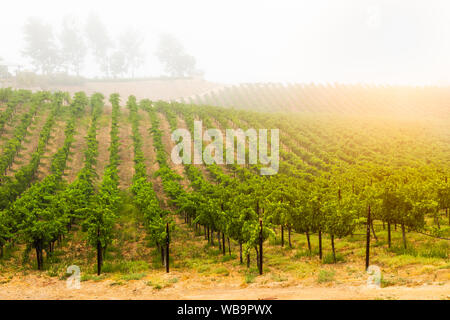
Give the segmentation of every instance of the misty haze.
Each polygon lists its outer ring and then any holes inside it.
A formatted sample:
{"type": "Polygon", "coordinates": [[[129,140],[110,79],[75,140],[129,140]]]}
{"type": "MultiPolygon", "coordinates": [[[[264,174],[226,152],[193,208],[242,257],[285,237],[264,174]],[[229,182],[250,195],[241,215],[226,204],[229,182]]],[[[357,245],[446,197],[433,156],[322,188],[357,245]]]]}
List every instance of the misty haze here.
{"type": "MultiPolygon", "coordinates": [[[[179,0],[157,1],[31,1],[19,0],[3,3],[0,24],[0,250],[0,300],[67,299],[177,300],[178,306],[147,302],[145,311],[161,309],[168,318],[179,316],[215,317],[220,311],[228,316],[272,314],[286,319],[302,308],[295,301],[282,306],[267,302],[226,304],[225,310],[210,301],[197,308],[195,300],[351,300],[416,299],[449,300],[450,286],[450,2],[442,0],[328,0],[306,1],[273,0],[245,1],[179,0]]],[[[335,307],[317,309],[339,314],[335,307]]]]}

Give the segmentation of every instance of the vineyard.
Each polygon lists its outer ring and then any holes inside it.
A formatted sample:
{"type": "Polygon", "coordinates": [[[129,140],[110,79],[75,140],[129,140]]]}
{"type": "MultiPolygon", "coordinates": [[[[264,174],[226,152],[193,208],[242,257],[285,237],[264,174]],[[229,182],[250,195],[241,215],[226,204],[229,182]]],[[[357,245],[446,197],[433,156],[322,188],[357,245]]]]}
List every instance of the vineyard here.
{"type": "Polygon", "coordinates": [[[448,103],[450,96],[448,88],[441,87],[375,86],[366,85],[314,84],[249,83],[213,89],[203,94],[195,94],[188,98],[182,98],[180,102],[204,105],[220,106],[266,112],[300,112],[336,114],[355,114],[374,115],[387,114],[402,117],[407,117],[411,115],[433,117],[443,117],[447,118],[450,113],[450,107],[448,103]]]}
{"type": "MultiPolygon", "coordinates": [[[[133,297],[182,297],[181,292],[192,289],[229,288],[280,288],[298,286],[358,286],[366,283],[368,266],[381,268],[381,287],[436,285],[448,290],[450,271],[450,131],[442,122],[449,115],[448,94],[443,89],[324,87],[292,88],[275,86],[269,89],[255,85],[229,89],[181,102],[152,101],[129,96],[54,92],[0,89],[0,292],[12,293],[19,277],[50,277],[54,284],[68,279],[67,266],[80,266],[82,284],[100,283],[104,290],[116,290],[136,281],[142,294],[133,297]],[[172,150],[179,141],[171,141],[171,133],[181,127],[193,135],[196,120],[201,120],[205,129],[280,129],[279,172],[274,175],[260,175],[261,164],[175,164],[171,159],[172,150]],[[404,119],[382,115],[389,108],[414,113],[420,117],[404,119]],[[420,119],[423,113],[439,120],[420,119]],[[414,102],[405,103],[406,95],[414,102]]],[[[192,143],[197,152],[207,152],[207,146],[192,143]]],[[[244,143],[245,157],[249,159],[250,145],[244,143]]]]}

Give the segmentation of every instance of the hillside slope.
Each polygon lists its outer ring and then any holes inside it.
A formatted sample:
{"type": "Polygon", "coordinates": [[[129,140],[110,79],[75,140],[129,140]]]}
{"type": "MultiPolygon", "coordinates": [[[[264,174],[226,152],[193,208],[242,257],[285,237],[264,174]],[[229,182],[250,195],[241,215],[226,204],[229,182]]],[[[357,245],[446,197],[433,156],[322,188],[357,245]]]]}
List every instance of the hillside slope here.
{"type": "Polygon", "coordinates": [[[276,112],[280,111],[289,112],[338,113],[349,114],[382,115],[389,115],[403,117],[420,116],[443,117],[447,119],[450,114],[450,88],[442,87],[375,86],[359,85],[337,85],[293,84],[285,85],[277,83],[250,83],[216,88],[207,93],[195,95],[180,101],[198,104],[231,107],[255,111],[276,112]]]}

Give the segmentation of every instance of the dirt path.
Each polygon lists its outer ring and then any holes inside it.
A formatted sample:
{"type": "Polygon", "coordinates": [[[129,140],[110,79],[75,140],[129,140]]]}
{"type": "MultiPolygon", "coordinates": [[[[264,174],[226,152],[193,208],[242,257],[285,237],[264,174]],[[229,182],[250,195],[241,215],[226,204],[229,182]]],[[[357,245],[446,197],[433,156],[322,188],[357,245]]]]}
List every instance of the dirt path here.
{"type": "MultiPolygon", "coordinates": [[[[72,183],[75,179],[79,171],[83,168],[85,159],[84,152],[86,150],[87,146],[86,136],[90,122],[90,117],[86,113],[79,121],[77,125],[76,132],[74,136],[74,140],[67,163],[67,167],[65,171],[65,175],[68,183],[72,183]]],[[[101,144],[99,144],[100,149],[101,144]]]]}
{"type": "Polygon", "coordinates": [[[234,289],[230,288],[194,291],[179,298],[184,299],[212,299],[216,300],[227,299],[251,299],[255,300],[259,299],[270,300],[328,300],[345,299],[343,300],[392,299],[450,299],[450,286],[437,286],[435,285],[412,288],[401,287],[379,288],[371,289],[364,285],[356,286],[343,286],[345,285],[328,288],[320,287],[306,287],[300,286],[289,288],[248,288],[242,289],[238,288],[234,289]]]}
{"type": "Polygon", "coordinates": [[[196,286],[193,279],[184,280],[185,275],[176,273],[166,274],[161,273],[159,278],[167,280],[178,278],[177,282],[166,286],[158,290],[148,284],[148,279],[128,281],[118,286],[115,280],[93,281],[87,281],[81,282],[81,289],[67,289],[65,281],[45,276],[30,275],[17,277],[6,283],[0,284],[0,299],[139,299],[168,299],[172,300],[183,299],[203,299],[224,300],[229,299],[252,300],[260,299],[271,300],[329,300],[342,299],[346,300],[361,299],[395,299],[423,299],[450,300],[450,283],[439,285],[435,284],[412,287],[396,286],[384,288],[368,288],[364,282],[355,285],[313,286],[298,285],[289,287],[269,284],[264,287],[257,285],[250,285],[246,287],[239,283],[229,284],[218,283],[207,288],[202,285],[201,279],[196,279],[196,286]]]}
{"type": "MultiPolygon", "coordinates": [[[[205,165],[197,165],[199,164],[195,165],[202,173],[205,180],[209,181],[211,183],[215,183],[215,180],[208,170],[205,165]]],[[[225,131],[224,129],[220,127],[218,123],[214,120],[216,119],[211,118],[212,125],[213,125],[215,129],[221,130],[223,134],[225,131]]],[[[226,157],[225,136],[224,137],[223,160],[225,163],[226,157]]],[[[204,122],[203,124],[202,131],[204,135],[204,133],[211,128],[207,127],[206,126],[204,122]]],[[[226,165],[219,165],[225,173],[227,169],[226,165]]],[[[179,119],[179,123],[180,122],[185,125],[184,123],[185,123],[183,119],[179,119]]],[[[201,121],[201,119],[197,117],[196,121],[201,121]]],[[[193,146],[193,142],[192,140],[192,144],[193,146]]]]}
{"type": "Polygon", "coordinates": [[[142,148],[145,158],[145,162],[147,169],[147,174],[150,178],[159,168],[159,164],[156,160],[156,152],[154,148],[153,138],[150,132],[151,127],[151,123],[149,117],[147,113],[139,108],[138,115],[140,119],[139,127],[139,131],[142,138],[143,144],[142,148]]]}
{"type": "Polygon", "coordinates": [[[171,131],[169,123],[164,115],[158,112],[158,114],[160,121],[160,128],[162,132],[162,141],[166,149],[168,156],[167,162],[169,166],[172,170],[183,178],[180,182],[186,190],[189,186],[189,182],[185,176],[184,171],[184,164],[176,164],[172,162],[171,157],[171,153],[175,145],[171,138],[171,131]]]}
{"type": "MultiPolygon", "coordinates": [[[[3,151],[3,149],[7,141],[13,137],[14,131],[15,128],[22,116],[29,111],[30,106],[28,105],[20,105],[16,107],[16,110],[9,121],[5,124],[3,133],[0,134],[0,151],[3,151]]],[[[39,115],[40,111],[38,111],[39,115]]],[[[33,118],[33,122],[35,121],[33,118]]],[[[32,122],[31,127],[33,124],[32,122]]]]}
{"type": "Polygon", "coordinates": [[[59,119],[55,123],[55,125],[52,131],[46,150],[41,158],[41,160],[38,171],[37,176],[37,180],[41,180],[45,178],[50,173],[50,169],[52,158],[52,156],[56,153],[59,148],[63,146],[65,138],[64,132],[66,127],[66,120],[59,119]]]}
{"type": "Polygon", "coordinates": [[[140,109],[138,112],[141,120],[139,126],[140,133],[142,137],[143,145],[142,149],[144,154],[146,167],[147,167],[147,174],[153,186],[153,190],[154,190],[160,202],[163,209],[169,209],[168,204],[168,198],[164,192],[163,187],[161,176],[155,177],[154,174],[160,168],[158,163],[156,159],[156,150],[154,144],[152,133],[150,131],[151,127],[151,122],[149,117],[147,113],[140,109]]]}
{"type": "Polygon", "coordinates": [[[40,113],[38,112],[37,116],[33,120],[33,122],[29,128],[29,132],[22,143],[22,148],[18,155],[15,159],[10,169],[8,169],[7,174],[8,176],[12,176],[21,166],[28,163],[31,159],[32,154],[37,148],[40,136],[40,133],[49,115],[50,111],[48,109],[40,113]]]}
{"type": "Polygon", "coordinates": [[[109,159],[110,155],[109,149],[111,141],[110,130],[111,132],[111,120],[112,106],[104,106],[103,113],[98,122],[97,139],[99,143],[98,148],[99,153],[98,154],[96,166],[96,171],[98,178],[99,184],[102,179],[105,168],[109,163],[109,159]]]}
{"type": "Polygon", "coordinates": [[[121,114],[119,120],[119,135],[120,143],[119,154],[120,160],[118,168],[119,173],[119,188],[123,190],[127,188],[131,185],[133,174],[134,176],[134,162],[133,160],[134,156],[132,136],[132,129],[131,124],[128,119],[129,115],[129,110],[121,107],[121,114]]]}

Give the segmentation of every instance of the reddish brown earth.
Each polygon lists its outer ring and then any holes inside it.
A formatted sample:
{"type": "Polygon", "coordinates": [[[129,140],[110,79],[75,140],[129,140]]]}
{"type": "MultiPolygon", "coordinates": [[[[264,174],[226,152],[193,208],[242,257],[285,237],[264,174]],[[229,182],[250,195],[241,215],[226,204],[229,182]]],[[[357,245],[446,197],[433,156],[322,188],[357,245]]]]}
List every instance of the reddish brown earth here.
{"type": "Polygon", "coordinates": [[[142,148],[145,158],[145,162],[147,169],[147,174],[150,178],[159,168],[158,162],[156,160],[156,152],[154,148],[152,135],[150,131],[151,127],[151,123],[149,118],[148,113],[139,108],[138,115],[140,120],[139,127],[139,131],[142,138],[143,144],[142,148]]]}
{"type": "Polygon", "coordinates": [[[98,148],[99,153],[98,154],[96,166],[96,172],[98,176],[98,180],[101,181],[105,168],[109,162],[109,158],[110,154],[109,149],[111,141],[110,133],[111,129],[111,119],[112,107],[108,106],[105,106],[102,115],[99,119],[98,124],[97,134],[98,148]]]}
{"type": "Polygon", "coordinates": [[[127,188],[131,185],[133,174],[134,176],[134,154],[132,136],[132,129],[131,124],[128,118],[129,117],[129,113],[128,109],[122,108],[121,111],[121,115],[119,119],[119,139],[120,144],[119,151],[120,162],[118,167],[119,181],[119,188],[123,190],[127,188]]]}
{"type": "Polygon", "coordinates": [[[184,174],[184,164],[176,164],[172,162],[171,157],[171,153],[176,144],[172,141],[171,136],[171,131],[169,123],[164,115],[159,113],[158,115],[160,120],[160,128],[162,132],[162,141],[165,147],[165,149],[168,155],[168,165],[172,170],[183,178],[180,182],[184,188],[189,188],[189,183],[184,174]]]}
{"type": "Polygon", "coordinates": [[[45,151],[41,159],[37,175],[37,179],[41,180],[46,177],[50,173],[50,169],[52,158],[52,156],[56,153],[58,149],[62,147],[64,143],[65,137],[64,133],[66,125],[66,121],[64,120],[58,119],[55,124],[53,129],[45,151]]]}
{"type": "Polygon", "coordinates": [[[32,154],[37,148],[41,131],[44,125],[49,114],[49,110],[44,110],[46,111],[40,113],[38,112],[37,116],[33,120],[33,122],[27,132],[29,132],[22,143],[22,148],[12,165],[11,168],[7,171],[7,175],[11,176],[23,165],[28,163],[31,158],[32,154]]]}
{"type": "Polygon", "coordinates": [[[89,116],[85,115],[79,121],[77,125],[76,132],[74,136],[74,141],[72,144],[71,153],[68,159],[66,168],[65,173],[68,183],[72,183],[75,179],[79,171],[83,168],[84,164],[84,152],[87,147],[86,135],[90,124],[89,120],[89,116]]]}
{"type": "Polygon", "coordinates": [[[13,137],[14,129],[16,125],[19,121],[22,114],[26,113],[29,109],[29,105],[20,105],[16,107],[16,111],[13,115],[11,119],[5,124],[4,128],[3,133],[0,134],[0,153],[3,148],[6,142],[13,137]]]}

